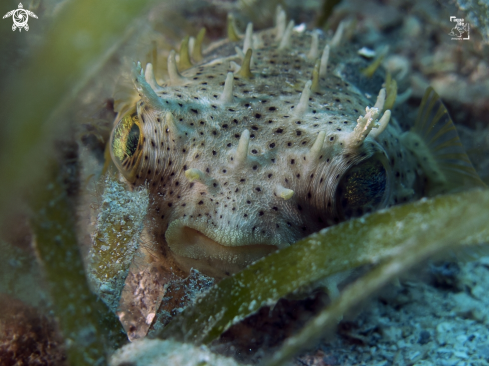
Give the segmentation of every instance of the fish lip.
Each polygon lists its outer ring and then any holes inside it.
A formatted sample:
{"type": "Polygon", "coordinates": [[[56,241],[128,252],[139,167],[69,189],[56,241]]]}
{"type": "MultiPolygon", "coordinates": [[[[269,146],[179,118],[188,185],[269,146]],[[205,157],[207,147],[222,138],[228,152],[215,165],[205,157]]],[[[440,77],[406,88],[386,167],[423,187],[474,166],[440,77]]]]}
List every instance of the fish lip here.
{"type": "Polygon", "coordinates": [[[288,246],[288,244],[277,245],[265,240],[254,241],[246,239],[245,233],[229,230],[223,232],[210,226],[206,220],[191,220],[187,218],[171,221],[165,234],[165,238],[175,260],[188,273],[192,267],[207,275],[216,278],[222,278],[240,271],[253,262],[275,251],[281,247],[288,246]],[[231,245],[224,245],[223,242],[231,245]]]}

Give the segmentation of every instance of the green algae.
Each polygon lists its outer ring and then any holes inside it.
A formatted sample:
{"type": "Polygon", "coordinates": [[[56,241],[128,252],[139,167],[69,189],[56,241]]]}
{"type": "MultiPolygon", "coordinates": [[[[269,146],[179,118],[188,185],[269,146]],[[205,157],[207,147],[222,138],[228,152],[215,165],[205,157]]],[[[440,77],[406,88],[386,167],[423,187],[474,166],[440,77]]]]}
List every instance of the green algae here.
{"type": "MultiPolygon", "coordinates": [[[[489,216],[489,191],[478,190],[454,195],[441,196],[391,208],[381,211],[325,229],[304,239],[289,247],[261,259],[235,275],[223,280],[167,326],[159,336],[164,338],[171,337],[177,340],[198,343],[210,343],[232,325],[252,314],[265,305],[273,305],[282,297],[305,285],[309,285],[323,278],[367,264],[373,264],[392,258],[400,258],[405,255],[402,243],[421,241],[419,245],[437,249],[460,242],[464,245],[473,245],[489,242],[489,228],[480,225],[480,218],[489,216]],[[466,222],[476,219],[473,230],[468,231],[466,222]]],[[[422,260],[425,255],[414,252],[414,260],[422,260]]]]}
{"type": "Polygon", "coordinates": [[[48,182],[42,185],[35,195],[32,201],[33,214],[31,222],[37,254],[47,281],[53,305],[64,339],[70,366],[95,365],[101,365],[106,364],[106,355],[111,347],[117,346],[121,340],[122,329],[117,319],[95,295],[89,289],[79,248],[76,231],[74,208],[67,194],[65,186],[57,169],[51,169],[48,175],[48,182]]]}
{"type": "MultiPolygon", "coordinates": [[[[16,73],[2,75],[1,99],[4,105],[2,135],[9,137],[1,139],[0,150],[0,169],[2,176],[0,194],[0,216],[5,215],[13,199],[20,196],[23,188],[33,185],[42,175],[46,155],[51,154],[53,141],[65,131],[69,118],[59,118],[61,112],[65,112],[78,93],[107,61],[124,40],[134,29],[130,25],[153,0],[132,1],[128,0],[77,0],[64,2],[57,10],[54,18],[45,17],[38,22],[53,21],[43,37],[45,41],[29,53],[29,61],[15,70],[16,73]]],[[[0,49],[1,54],[8,54],[6,42],[0,49]]],[[[12,33],[10,29],[6,28],[10,38],[12,33]]]]}
{"type": "Polygon", "coordinates": [[[149,195],[147,189],[129,191],[123,183],[119,182],[113,174],[107,174],[104,181],[104,191],[101,197],[101,204],[97,218],[95,231],[92,237],[92,244],[87,261],[89,280],[96,291],[114,313],[117,309],[124,282],[127,276],[129,267],[139,246],[139,240],[144,224],[144,220],[149,202],[149,195]]]}
{"type": "Polygon", "coordinates": [[[325,334],[325,330],[333,329],[345,313],[406,271],[430,256],[448,249],[454,249],[458,245],[475,245],[489,242],[489,230],[487,226],[487,217],[489,213],[489,191],[485,191],[480,198],[479,205],[475,204],[476,195],[468,197],[468,204],[455,207],[443,220],[446,230],[441,225],[435,229],[421,230],[412,237],[405,240],[397,247],[397,254],[380,265],[365,276],[346,288],[340,297],[308,323],[298,334],[290,337],[274,355],[271,359],[263,363],[268,366],[280,366],[303,350],[309,348],[325,334]],[[467,235],[467,233],[478,233],[475,235],[467,235]]]}

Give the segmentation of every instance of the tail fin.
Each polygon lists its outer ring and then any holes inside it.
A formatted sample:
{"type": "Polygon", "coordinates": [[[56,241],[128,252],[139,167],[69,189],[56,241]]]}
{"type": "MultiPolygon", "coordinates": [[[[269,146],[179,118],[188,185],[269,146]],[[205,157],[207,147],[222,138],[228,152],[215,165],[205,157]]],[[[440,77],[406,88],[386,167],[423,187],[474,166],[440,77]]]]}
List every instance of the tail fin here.
{"type": "Polygon", "coordinates": [[[414,126],[411,131],[403,135],[403,142],[417,157],[422,168],[428,179],[428,195],[432,195],[476,187],[486,187],[476,172],[465,151],[459,137],[454,124],[440,98],[433,88],[428,87],[422,100],[414,126]]]}

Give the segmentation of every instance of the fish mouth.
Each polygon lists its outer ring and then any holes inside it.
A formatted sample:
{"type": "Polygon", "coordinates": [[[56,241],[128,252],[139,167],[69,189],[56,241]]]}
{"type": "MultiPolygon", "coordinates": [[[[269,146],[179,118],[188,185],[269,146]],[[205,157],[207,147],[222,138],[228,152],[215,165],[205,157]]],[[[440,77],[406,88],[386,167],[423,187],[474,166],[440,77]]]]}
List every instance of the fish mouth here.
{"type": "Polygon", "coordinates": [[[238,272],[255,261],[277,250],[279,247],[261,240],[257,243],[246,240],[239,240],[239,233],[235,232],[223,231],[219,232],[219,229],[208,228],[208,224],[203,225],[185,220],[175,220],[169,226],[165,234],[166,241],[176,261],[182,269],[188,272],[193,268],[198,270],[204,274],[215,278],[220,279],[238,272]]]}

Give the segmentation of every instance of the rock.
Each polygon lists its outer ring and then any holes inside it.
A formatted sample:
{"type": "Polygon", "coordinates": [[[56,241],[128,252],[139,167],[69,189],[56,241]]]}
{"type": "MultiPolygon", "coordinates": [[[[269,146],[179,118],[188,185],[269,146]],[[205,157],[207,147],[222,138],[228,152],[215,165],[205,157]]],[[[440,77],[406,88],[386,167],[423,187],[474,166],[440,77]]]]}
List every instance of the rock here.
{"type": "Polygon", "coordinates": [[[240,366],[237,362],[232,359],[214,354],[205,346],[196,347],[192,345],[176,342],[171,340],[143,339],[132,343],[123,347],[115,352],[109,362],[109,366],[157,366],[161,365],[184,366],[199,366],[203,365],[224,366],[240,366]]]}

